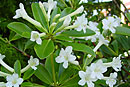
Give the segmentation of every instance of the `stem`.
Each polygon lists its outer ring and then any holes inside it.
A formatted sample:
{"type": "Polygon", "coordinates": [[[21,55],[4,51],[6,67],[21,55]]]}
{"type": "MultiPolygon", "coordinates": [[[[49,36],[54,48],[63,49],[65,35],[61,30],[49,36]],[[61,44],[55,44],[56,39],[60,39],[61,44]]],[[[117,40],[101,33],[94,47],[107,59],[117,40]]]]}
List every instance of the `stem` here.
{"type": "Polygon", "coordinates": [[[28,64],[26,67],[21,70],[21,73],[23,73],[28,70],[31,66],[28,64]]]}
{"type": "Polygon", "coordinates": [[[11,75],[0,71],[0,76],[6,76],[11,75]]]}
{"type": "Polygon", "coordinates": [[[54,86],[56,86],[56,82],[55,71],[54,62],[53,57],[54,59],[53,54],[52,52],[51,57],[51,59],[52,71],[53,76],[54,86]]]}
{"type": "Polygon", "coordinates": [[[2,61],[4,60],[0,59],[0,64],[4,67],[11,72],[14,72],[14,69],[9,66],[4,62],[2,61]]]}
{"type": "Polygon", "coordinates": [[[67,7],[69,6],[65,3],[65,1],[64,0],[61,0],[63,4],[67,7]]]}
{"type": "Polygon", "coordinates": [[[99,42],[93,50],[95,53],[100,47],[100,46],[104,45],[103,44],[100,40],[99,42]]]}

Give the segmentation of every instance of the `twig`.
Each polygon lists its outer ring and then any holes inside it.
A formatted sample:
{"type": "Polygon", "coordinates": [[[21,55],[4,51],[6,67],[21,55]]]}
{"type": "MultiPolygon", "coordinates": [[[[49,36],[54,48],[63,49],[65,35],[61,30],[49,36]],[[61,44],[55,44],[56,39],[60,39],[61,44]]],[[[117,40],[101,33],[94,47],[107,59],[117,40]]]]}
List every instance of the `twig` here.
{"type": "Polygon", "coordinates": [[[129,76],[130,74],[130,72],[129,72],[122,67],[123,72],[124,70],[129,76]]]}

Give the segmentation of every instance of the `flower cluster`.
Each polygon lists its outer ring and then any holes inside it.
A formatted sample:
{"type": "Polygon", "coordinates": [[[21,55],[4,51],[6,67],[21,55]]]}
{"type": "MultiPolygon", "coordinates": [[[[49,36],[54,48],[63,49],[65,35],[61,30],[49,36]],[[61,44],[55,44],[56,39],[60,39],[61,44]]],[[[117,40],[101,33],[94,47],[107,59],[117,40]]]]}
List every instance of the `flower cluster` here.
{"type": "Polygon", "coordinates": [[[116,84],[116,81],[117,73],[115,72],[110,74],[110,77],[106,77],[102,74],[106,72],[108,67],[112,67],[115,71],[117,71],[117,72],[121,70],[121,60],[120,59],[121,55],[118,56],[120,57],[114,57],[112,62],[107,63],[103,63],[103,61],[102,60],[98,60],[96,63],[92,63],[91,65],[86,67],[86,71],[85,72],[83,71],[79,71],[79,77],[82,79],[77,83],[82,86],[86,84],[84,83],[87,83],[88,87],[94,87],[94,83],[92,82],[98,81],[96,80],[101,79],[106,80],[106,84],[110,85],[108,86],[110,87],[114,87],[112,86],[116,84]]]}
{"type": "MultiPolygon", "coordinates": [[[[6,64],[3,60],[5,56],[6,55],[1,55],[0,53],[0,64],[8,70],[13,73],[12,75],[7,73],[3,72],[0,71],[0,76],[5,77],[6,77],[7,83],[2,82],[0,83],[0,87],[19,87],[19,85],[21,85],[23,81],[23,79],[19,77],[19,76],[16,72],[15,74],[15,70],[6,64]]],[[[25,68],[21,69],[21,73],[25,72],[26,71],[30,68],[34,69],[35,70],[38,68],[36,66],[40,65],[39,64],[39,60],[37,58],[33,58],[31,55],[30,60],[28,60],[28,64],[25,68]]]]}

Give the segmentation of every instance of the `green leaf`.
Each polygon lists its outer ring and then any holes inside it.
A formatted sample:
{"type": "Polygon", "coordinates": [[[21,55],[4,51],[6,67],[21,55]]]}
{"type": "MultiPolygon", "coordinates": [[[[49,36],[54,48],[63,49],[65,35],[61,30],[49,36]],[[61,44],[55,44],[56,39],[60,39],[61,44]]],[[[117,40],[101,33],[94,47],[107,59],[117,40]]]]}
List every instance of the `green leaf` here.
{"type": "Polygon", "coordinates": [[[82,31],[78,31],[74,30],[66,31],[60,34],[63,34],[64,36],[68,35],[67,36],[77,37],[81,37],[90,36],[95,34],[95,32],[89,29],[86,29],[86,33],[85,33],[82,31]]]}
{"type": "Polygon", "coordinates": [[[68,79],[63,83],[61,87],[77,87],[78,86],[78,82],[80,79],[78,75],[76,75],[68,79]]]}
{"type": "Polygon", "coordinates": [[[126,13],[126,16],[130,22],[130,13],[126,13]]]}
{"type": "Polygon", "coordinates": [[[23,79],[26,80],[30,78],[35,72],[32,68],[28,69],[24,74],[23,79]]]}
{"type": "Polygon", "coordinates": [[[36,44],[34,48],[36,53],[39,58],[43,59],[47,57],[52,53],[53,53],[54,49],[54,44],[52,40],[43,40],[41,45],[36,44]]]}
{"type": "Polygon", "coordinates": [[[30,38],[31,32],[31,30],[27,25],[20,22],[13,22],[9,24],[8,23],[7,27],[21,36],[26,38],[30,38]]]}
{"type": "Polygon", "coordinates": [[[130,28],[124,27],[116,27],[116,34],[125,35],[126,35],[130,36],[130,28]]]}
{"type": "Polygon", "coordinates": [[[26,82],[22,83],[21,87],[46,87],[44,86],[33,83],[29,82],[26,82]]]}
{"type": "Polygon", "coordinates": [[[111,56],[118,56],[118,54],[114,52],[111,48],[105,45],[102,45],[101,47],[102,51],[111,56]]]}
{"type": "Polygon", "coordinates": [[[112,43],[114,49],[117,54],[118,54],[119,48],[117,40],[114,40],[112,43]]]}
{"type": "MultiPolygon", "coordinates": [[[[53,19],[56,15],[61,13],[61,11],[59,7],[58,7],[54,9],[51,15],[50,22],[51,25],[53,21],[53,19]]],[[[57,20],[56,19],[56,21],[57,21],[57,20]]]]}
{"type": "Polygon", "coordinates": [[[65,69],[65,71],[60,75],[59,82],[60,84],[64,83],[64,81],[68,79],[73,75],[75,70],[72,68],[67,68],[69,69],[65,69]]]}
{"type": "Polygon", "coordinates": [[[23,38],[18,34],[17,34],[11,38],[10,41],[19,40],[17,39],[23,38]]]}
{"type": "Polygon", "coordinates": [[[49,73],[45,67],[41,65],[40,65],[36,68],[38,68],[35,73],[36,78],[37,77],[42,81],[48,84],[52,84],[53,82],[53,81],[49,73]]]}
{"type": "Polygon", "coordinates": [[[32,45],[36,44],[35,43],[29,40],[25,43],[24,51],[29,48],[33,46],[32,45]]]}
{"type": "MultiPolygon", "coordinates": [[[[44,25],[44,28],[48,29],[47,24],[46,18],[45,17],[39,5],[39,3],[32,3],[32,9],[33,15],[35,19],[36,20],[42,24],[43,27],[44,25]]],[[[40,28],[39,31],[43,32],[42,28],[41,30],[40,28]]]]}
{"type": "Polygon", "coordinates": [[[16,72],[19,76],[20,78],[21,74],[21,65],[19,60],[17,60],[14,65],[15,74],[16,72]]]}
{"type": "Polygon", "coordinates": [[[58,35],[54,38],[56,39],[66,41],[73,41],[72,38],[68,37],[70,36],[60,35],[58,35]]]}
{"type": "Polygon", "coordinates": [[[59,42],[61,43],[65,46],[72,46],[74,50],[84,52],[90,54],[94,56],[96,56],[94,52],[91,47],[87,46],[88,45],[78,43],[66,42],[59,42]]]}

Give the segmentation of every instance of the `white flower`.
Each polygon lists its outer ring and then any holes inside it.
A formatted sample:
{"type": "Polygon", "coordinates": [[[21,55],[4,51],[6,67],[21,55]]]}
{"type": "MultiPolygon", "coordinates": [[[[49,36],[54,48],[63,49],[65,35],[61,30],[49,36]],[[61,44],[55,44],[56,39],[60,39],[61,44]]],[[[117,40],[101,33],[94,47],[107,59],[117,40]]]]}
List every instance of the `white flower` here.
{"type": "Polygon", "coordinates": [[[97,10],[93,10],[93,16],[98,15],[98,14],[97,10]]]}
{"type": "Polygon", "coordinates": [[[102,79],[104,77],[103,74],[103,73],[107,71],[107,67],[103,65],[103,64],[102,60],[98,60],[96,63],[92,63],[90,67],[91,71],[91,77],[93,78],[102,79]]]}
{"type": "Polygon", "coordinates": [[[70,53],[72,53],[72,48],[73,47],[69,46],[68,47],[67,46],[65,50],[62,48],[58,57],[56,57],[56,62],[59,63],[63,63],[63,67],[66,68],[68,67],[68,63],[76,64],[77,66],[78,62],[75,61],[76,57],[70,53]]]}
{"type": "Polygon", "coordinates": [[[50,19],[50,14],[52,9],[56,8],[57,2],[58,1],[48,0],[48,4],[47,2],[43,2],[43,4],[48,11],[47,16],[48,14],[48,19],[50,19]]]}
{"type": "Polygon", "coordinates": [[[107,77],[106,82],[107,85],[108,83],[109,87],[114,87],[112,86],[116,84],[117,73],[115,72],[113,73],[112,74],[111,72],[110,77],[107,77]]]}
{"type": "Polygon", "coordinates": [[[94,83],[92,82],[94,82],[98,79],[94,78],[91,77],[91,72],[90,68],[87,68],[86,72],[82,71],[79,71],[79,77],[82,79],[77,83],[82,86],[84,86],[87,82],[88,87],[94,87],[94,83]]]}
{"type": "Polygon", "coordinates": [[[36,58],[34,58],[31,56],[29,61],[28,62],[32,69],[36,70],[38,68],[36,66],[40,65],[39,64],[39,60],[36,58]]]}
{"type": "Polygon", "coordinates": [[[89,40],[90,38],[91,42],[96,42],[96,39],[99,38],[100,32],[98,28],[97,29],[98,23],[90,21],[89,22],[88,24],[90,25],[88,26],[87,27],[92,30],[97,34],[94,35],[85,37],[85,40],[89,40]]]}
{"type": "Polygon", "coordinates": [[[20,83],[21,85],[23,81],[23,79],[18,77],[18,74],[12,74],[14,75],[10,75],[6,77],[7,83],[6,82],[6,87],[19,87],[20,83]]]}
{"type": "Polygon", "coordinates": [[[42,42],[41,38],[40,37],[40,33],[36,31],[32,31],[31,34],[31,39],[29,40],[34,41],[36,41],[37,44],[41,44],[42,42]]]}
{"type": "Polygon", "coordinates": [[[120,26],[120,19],[119,18],[109,17],[107,18],[109,19],[104,19],[102,20],[103,26],[104,31],[105,30],[109,30],[108,29],[113,33],[115,33],[116,32],[115,27],[120,26]]]}
{"type": "Polygon", "coordinates": [[[76,24],[80,25],[76,28],[74,28],[78,31],[84,30],[83,31],[85,34],[86,32],[87,25],[88,21],[86,17],[85,19],[85,14],[81,15],[83,16],[77,17],[77,19],[74,23],[74,25],[78,25],[76,24]]]}
{"type": "Polygon", "coordinates": [[[24,6],[21,2],[19,5],[20,9],[17,9],[16,11],[16,15],[12,18],[16,19],[21,17],[25,19],[28,17],[28,16],[24,8],[24,6]]]}
{"type": "Polygon", "coordinates": [[[115,71],[120,71],[122,66],[121,63],[121,59],[120,61],[121,54],[117,57],[118,58],[114,57],[112,63],[111,61],[111,65],[115,71]]]}
{"type": "Polygon", "coordinates": [[[108,45],[109,41],[107,39],[106,41],[102,34],[100,34],[99,37],[99,41],[95,48],[93,50],[95,53],[100,47],[100,46],[104,45],[102,44],[108,45]]]}
{"type": "Polygon", "coordinates": [[[71,21],[71,17],[68,15],[64,21],[63,23],[63,27],[64,25],[65,27],[69,25],[71,21]]]}

